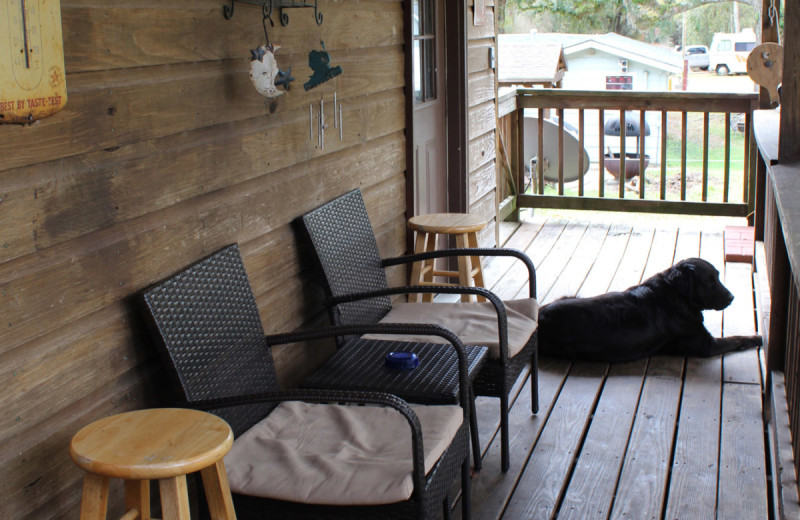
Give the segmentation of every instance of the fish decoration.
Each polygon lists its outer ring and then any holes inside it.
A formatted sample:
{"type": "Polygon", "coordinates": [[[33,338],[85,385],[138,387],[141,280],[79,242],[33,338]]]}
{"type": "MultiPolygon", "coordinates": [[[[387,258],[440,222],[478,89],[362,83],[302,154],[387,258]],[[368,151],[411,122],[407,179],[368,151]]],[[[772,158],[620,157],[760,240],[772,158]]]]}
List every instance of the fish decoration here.
{"type": "Polygon", "coordinates": [[[343,69],[339,66],[333,67],[330,66],[330,55],[325,51],[312,50],[309,54],[309,66],[313,72],[308,81],[304,85],[304,89],[307,91],[341,74],[343,69]]]}
{"type": "Polygon", "coordinates": [[[289,90],[289,83],[295,79],[291,75],[291,68],[284,72],[279,69],[277,62],[274,56],[274,52],[278,50],[281,46],[268,45],[264,44],[255,49],[251,49],[250,76],[251,81],[258,93],[269,98],[276,97],[284,93],[276,87],[283,86],[285,90],[289,90]]]}

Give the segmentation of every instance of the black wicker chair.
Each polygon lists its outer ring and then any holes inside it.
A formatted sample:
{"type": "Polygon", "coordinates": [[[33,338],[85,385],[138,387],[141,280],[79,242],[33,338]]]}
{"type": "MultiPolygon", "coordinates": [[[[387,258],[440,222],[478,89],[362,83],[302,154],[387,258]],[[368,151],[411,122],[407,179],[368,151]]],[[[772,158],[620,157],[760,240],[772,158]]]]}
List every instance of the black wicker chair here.
{"type": "Polygon", "coordinates": [[[529,360],[531,364],[532,413],[538,412],[537,310],[535,270],[532,261],[523,253],[517,250],[496,248],[452,249],[409,255],[397,258],[381,259],[360,190],[353,190],[302,216],[302,222],[320,265],[330,318],[333,325],[342,325],[393,321],[393,312],[401,306],[427,305],[414,317],[402,313],[405,321],[436,323],[454,331],[466,345],[482,344],[465,327],[453,322],[453,314],[478,309],[496,332],[495,347],[473,384],[475,394],[500,398],[501,411],[501,469],[505,472],[509,467],[509,392],[529,360]],[[485,288],[413,286],[389,288],[384,268],[430,258],[453,257],[460,255],[479,256],[512,256],[523,262],[529,271],[529,299],[505,303],[485,288]],[[407,303],[392,305],[391,294],[426,293],[475,294],[484,296],[490,303],[463,303],[440,308],[437,303],[407,303]],[[511,308],[521,302],[526,304],[525,312],[513,312],[514,321],[519,316],[525,326],[515,330],[514,344],[510,346],[509,331],[511,308]],[[449,316],[439,314],[449,308],[449,316]]]}
{"type": "MultiPolygon", "coordinates": [[[[460,407],[421,406],[414,408],[396,396],[375,392],[317,390],[279,391],[270,349],[274,345],[369,332],[396,332],[404,327],[363,326],[332,327],[302,333],[265,336],[254,297],[236,245],[224,249],[144,292],[145,313],[164,358],[179,389],[179,399],[187,406],[211,411],[231,424],[236,439],[231,456],[245,433],[267,417],[273,417],[289,400],[323,404],[317,410],[334,406],[340,414],[342,405],[329,403],[352,403],[379,406],[354,408],[359,414],[376,412],[387,413],[386,406],[396,410],[411,429],[406,462],[413,487],[407,499],[387,504],[336,504],[315,502],[312,497],[303,501],[233,492],[234,503],[239,519],[253,518],[420,519],[436,518],[443,509],[445,519],[450,517],[449,492],[461,472],[463,519],[470,518],[470,474],[469,463],[467,358],[457,337],[442,327],[412,326],[416,333],[440,337],[454,345],[458,355],[458,386],[460,407]],[[427,416],[443,414],[445,409],[459,424],[452,428],[452,439],[429,470],[425,471],[423,428],[414,410],[422,412],[434,408],[427,416]]],[[[286,477],[285,464],[280,463],[258,470],[271,488],[286,477]]],[[[318,429],[329,438],[332,427],[324,423],[318,429]]],[[[228,474],[237,469],[228,465],[228,474]]],[[[326,459],[325,464],[337,464],[326,459]]]]}

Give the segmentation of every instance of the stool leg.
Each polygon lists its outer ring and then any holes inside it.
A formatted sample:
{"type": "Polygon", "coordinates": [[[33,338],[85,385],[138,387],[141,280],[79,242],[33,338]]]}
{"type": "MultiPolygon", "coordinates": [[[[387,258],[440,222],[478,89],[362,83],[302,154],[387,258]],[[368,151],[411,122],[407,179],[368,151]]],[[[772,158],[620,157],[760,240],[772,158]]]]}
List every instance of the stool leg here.
{"type": "Polygon", "coordinates": [[[176,477],[161,479],[159,481],[163,520],[190,520],[190,513],[187,484],[185,475],[181,475],[176,477]]]}
{"type": "MultiPolygon", "coordinates": [[[[435,269],[435,258],[424,262],[424,266],[428,268],[424,273],[423,281],[427,284],[433,284],[434,280],[433,274],[435,269]]],[[[425,233],[426,241],[424,251],[436,251],[436,233],[425,233]]],[[[434,293],[427,293],[422,295],[422,302],[432,302],[434,298],[434,293]]]]}
{"type": "Polygon", "coordinates": [[[125,507],[127,512],[133,509],[139,512],[138,520],[151,520],[150,501],[150,480],[125,480],[125,507]]]}
{"type": "Polygon", "coordinates": [[[223,460],[221,459],[217,463],[202,470],[201,474],[205,490],[207,500],[212,518],[222,520],[235,520],[236,517],[223,460]]]}
{"type": "MultiPolygon", "coordinates": [[[[471,273],[472,269],[471,264],[471,257],[467,256],[458,256],[459,285],[470,287],[474,285],[471,282],[471,273]]],[[[469,247],[468,234],[458,234],[456,235],[457,249],[469,247]]],[[[461,294],[461,302],[468,302],[473,301],[472,295],[466,294],[461,294]]]]}
{"type": "Polygon", "coordinates": [[[107,508],[109,489],[109,480],[108,478],[87,472],[84,477],[81,507],[80,520],[105,520],[107,508]]]}
{"type": "MultiPolygon", "coordinates": [[[[479,287],[486,287],[483,275],[481,258],[478,256],[473,256],[471,260],[472,267],[475,272],[474,277],[473,275],[474,286],[479,287]]],[[[468,237],[468,247],[473,248],[478,248],[477,232],[471,232],[468,237]]],[[[478,296],[477,301],[486,301],[486,297],[478,296]]]]}
{"type": "MultiPolygon", "coordinates": [[[[420,285],[423,281],[423,269],[425,265],[424,261],[413,262],[410,278],[410,285],[420,285]]],[[[417,232],[415,242],[414,252],[417,253],[423,252],[425,249],[426,234],[421,232],[417,232]]],[[[416,302],[421,301],[421,295],[417,293],[415,294],[408,294],[408,302],[416,302]]]]}

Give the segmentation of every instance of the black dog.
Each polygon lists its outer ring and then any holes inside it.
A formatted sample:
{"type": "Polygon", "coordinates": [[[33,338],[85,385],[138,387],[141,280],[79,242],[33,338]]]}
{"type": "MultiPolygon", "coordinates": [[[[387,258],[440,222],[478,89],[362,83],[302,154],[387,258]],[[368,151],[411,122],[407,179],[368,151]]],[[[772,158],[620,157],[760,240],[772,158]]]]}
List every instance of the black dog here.
{"type": "Polygon", "coordinates": [[[624,362],[659,354],[711,357],[727,352],[759,346],[763,343],[759,336],[734,336],[723,338],[713,338],[703,325],[702,309],[722,310],[732,302],[733,296],[719,280],[719,272],[708,262],[697,257],[681,261],[670,268],[627,290],[588,298],[565,298],[543,306],[539,312],[539,351],[541,355],[587,361],[624,362]]]}

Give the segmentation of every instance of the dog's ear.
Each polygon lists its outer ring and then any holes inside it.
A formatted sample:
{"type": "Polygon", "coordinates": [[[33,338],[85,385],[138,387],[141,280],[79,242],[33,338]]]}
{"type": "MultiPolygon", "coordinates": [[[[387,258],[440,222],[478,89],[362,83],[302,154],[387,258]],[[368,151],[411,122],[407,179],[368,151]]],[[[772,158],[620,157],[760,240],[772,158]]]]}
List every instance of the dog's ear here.
{"type": "Polygon", "coordinates": [[[680,262],[668,270],[666,278],[667,283],[671,286],[682,296],[689,301],[692,296],[695,273],[695,266],[690,263],[680,262]]]}

